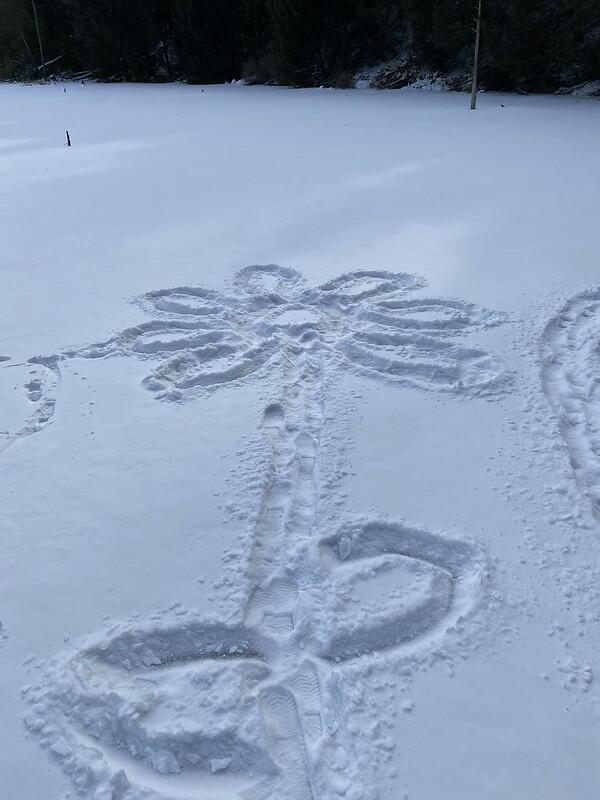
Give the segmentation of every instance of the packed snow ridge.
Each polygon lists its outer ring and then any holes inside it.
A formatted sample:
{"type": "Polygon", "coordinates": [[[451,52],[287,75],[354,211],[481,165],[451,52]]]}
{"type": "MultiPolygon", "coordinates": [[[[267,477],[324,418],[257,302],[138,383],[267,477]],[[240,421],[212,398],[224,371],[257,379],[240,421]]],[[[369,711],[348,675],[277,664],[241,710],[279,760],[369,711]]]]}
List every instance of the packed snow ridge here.
{"type": "Polygon", "coordinates": [[[542,374],[545,392],[558,417],[561,430],[569,449],[570,459],[578,482],[583,492],[590,499],[595,517],[600,520],[600,467],[597,459],[600,448],[600,397],[598,379],[600,372],[600,288],[594,287],[572,298],[546,326],[541,345],[542,374]]]}

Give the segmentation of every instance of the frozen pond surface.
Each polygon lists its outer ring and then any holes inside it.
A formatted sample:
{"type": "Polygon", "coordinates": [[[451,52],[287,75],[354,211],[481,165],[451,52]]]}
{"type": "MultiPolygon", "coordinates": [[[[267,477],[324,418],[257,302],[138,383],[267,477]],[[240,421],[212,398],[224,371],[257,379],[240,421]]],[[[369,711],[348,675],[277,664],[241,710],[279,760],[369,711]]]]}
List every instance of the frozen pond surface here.
{"type": "Polygon", "coordinates": [[[0,276],[0,462],[0,621],[0,784],[9,800],[61,800],[76,787],[95,800],[182,800],[206,798],[477,800],[596,800],[598,793],[600,634],[600,399],[599,186],[600,103],[589,99],[482,95],[476,114],[458,94],[222,87],[68,85],[0,88],[0,276]]]}

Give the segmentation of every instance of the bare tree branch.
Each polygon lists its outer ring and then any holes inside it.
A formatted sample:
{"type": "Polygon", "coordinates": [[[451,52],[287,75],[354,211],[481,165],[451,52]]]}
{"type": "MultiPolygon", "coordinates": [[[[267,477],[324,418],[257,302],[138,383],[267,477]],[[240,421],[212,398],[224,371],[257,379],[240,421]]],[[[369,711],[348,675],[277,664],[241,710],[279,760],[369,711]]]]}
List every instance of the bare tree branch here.
{"type": "Polygon", "coordinates": [[[476,110],[477,94],[477,84],[479,60],[480,43],[481,23],[482,0],[478,0],[478,6],[475,31],[475,43],[473,69],[472,87],[471,96],[471,110],[476,110]]]}

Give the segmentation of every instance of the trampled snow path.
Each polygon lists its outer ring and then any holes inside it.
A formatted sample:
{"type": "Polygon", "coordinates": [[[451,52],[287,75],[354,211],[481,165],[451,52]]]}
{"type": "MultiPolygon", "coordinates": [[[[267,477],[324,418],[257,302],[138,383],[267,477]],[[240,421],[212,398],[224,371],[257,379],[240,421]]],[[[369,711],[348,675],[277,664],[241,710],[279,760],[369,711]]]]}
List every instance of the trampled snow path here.
{"type": "Polygon", "coordinates": [[[545,392],[558,417],[561,431],[569,449],[570,458],[580,489],[590,500],[594,516],[600,520],[600,394],[599,387],[600,365],[600,288],[594,287],[572,298],[546,326],[541,344],[542,375],[545,392]]]}
{"type": "Polygon", "coordinates": [[[367,669],[385,651],[403,659],[439,645],[446,633],[475,610],[485,582],[486,560],[478,545],[399,522],[372,518],[340,520],[339,530],[324,536],[319,524],[326,376],[342,366],[402,385],[471,397],[498,393],[506,377],[500,361],[483,351],[455,343],[450,337],[501,323],[504,317],[464,302],[405,298],[406,292],[423,286],[415,276],[375,271],[349,273],[316,289],[305,288],[299,273],[269,264],[240,270],[232,295],[188,286],[149,293],[141,301],[155,318],[97,345],[70,348],[45,360],[54,375],[60,360],[128,355],[161,360],[142,383],[160,399],[175,401],[257,374],[279,381],[276,398],[265,407],[260,427],[269,451],[266,481],[255,520],[247,570],[247,597],[235,620],[205,619],[184,609],[143,624],[125,622],[85,641],[54,660],[41,686],[28,690],[27,723],[58,758],[78,788],[101,800],[181,799],[199,796],[194,776],[201,772],[222,779],[227,796],[316,800],[329,797],[366,798],[372,790],[361,784],[343,693],[345,666],[367,669]]]}

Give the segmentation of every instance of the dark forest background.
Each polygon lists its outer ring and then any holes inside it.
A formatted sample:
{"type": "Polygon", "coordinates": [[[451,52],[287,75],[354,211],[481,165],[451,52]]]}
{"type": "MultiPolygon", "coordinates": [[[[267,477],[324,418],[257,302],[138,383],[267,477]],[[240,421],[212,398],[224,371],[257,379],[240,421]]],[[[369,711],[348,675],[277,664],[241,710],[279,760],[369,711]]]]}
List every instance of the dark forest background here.
{"type": "MultiPolygon", "coordinates": [[[[398,85],[420,71],[467,75],[472,57],[475,0],[0,0],[0,79],[26,80],[83,74],[102,80],[220,82],[238,79],[306,86],[322,85],[349,86],[357,70],[395,58],[402,64],[387,85],[398,85]]],[[[481,84],[489,89],[548,91],[600,78],[600,0],[483,0],[481,84]]]]}

